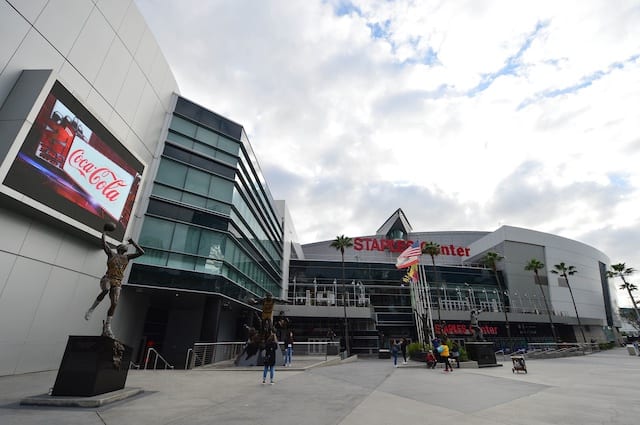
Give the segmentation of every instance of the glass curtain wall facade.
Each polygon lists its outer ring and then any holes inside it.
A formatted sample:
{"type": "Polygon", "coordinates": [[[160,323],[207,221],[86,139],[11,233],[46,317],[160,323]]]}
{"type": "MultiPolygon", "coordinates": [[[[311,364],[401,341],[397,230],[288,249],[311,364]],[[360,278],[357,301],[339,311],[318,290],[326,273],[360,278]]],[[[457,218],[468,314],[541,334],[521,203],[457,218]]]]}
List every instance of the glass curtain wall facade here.
{"type": "Polygon", "coordinates": [[[182,98],[178,98],[150,198],[139,240],[146,252],[132,267],[129,283],[163,288],[191,290],[220,294],[242,302],[271,293],[278,298],[282,294],[282,251],[283,230],[271,197],[243,128],[237,124],[182,98]]]}
{"type": "MultiPolygon", "coordinates": [[[[417,340],[409,283],[402,282],[407,270],[397,270],[394,264],[384,263],[345,262],[345,285],[347,305],[355,305],[363,292],[366,306],[371,306],[375,315],[374,329],[365,325],[365,321],[349,319],[352,346],[355,352],[366,353],[372,348],[388,347],[388,339],[404,337],[417,340]]],[[[499,303],[496,280],[492,270],[481,268],[423,265],[429,285],[434,326],[439,333],[438,321],[466,325],[470,305],[490,311],[496,311],[503,308],[499,303]],[[462,312],[464,319],[453,320],[452,312],[462,312]]],[[[294,304],[299,304],[307,298],[307,290],[314,299],[317,292],[322,298],[323,293],[332,292],[337,293],[337,299],[342,300],[342,263],[334,261],[292,260],[290,266],[289,301],[294,304]]],[[[342,329],[340,320],[324,323],[318,318],[293,318],[293,325],[299,337],[321,337],[328,325],[339,333],[342,329]]]]}

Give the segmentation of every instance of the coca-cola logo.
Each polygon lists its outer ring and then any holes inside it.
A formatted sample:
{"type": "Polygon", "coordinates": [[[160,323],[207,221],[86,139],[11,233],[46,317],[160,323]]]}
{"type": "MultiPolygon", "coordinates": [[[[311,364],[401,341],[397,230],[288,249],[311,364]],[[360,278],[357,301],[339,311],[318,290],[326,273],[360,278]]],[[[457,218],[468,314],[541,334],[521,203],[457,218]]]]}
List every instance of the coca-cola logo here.
{"type": "Polygon", "coordinates": [[[115,219],[119,219],[135,178],[102,153],[78,137],[73,140],[73,145],[65,162],[64,171],[83,189],[115,219]]]}
{"type": "Polygon", "coordinates": [[[127,186],[122,179],[118,178],[115,172],[106,167],[99,167],[89,160],[84,157],[85,150],[81,149],[77,149],[71,153],[68,161],[71,166],[78,170],[81,175],[85,177],[90,184],[97,190],[103,194],[105,198],[112,202],[116,201],[121,193],[121,189],[127,186]]]}

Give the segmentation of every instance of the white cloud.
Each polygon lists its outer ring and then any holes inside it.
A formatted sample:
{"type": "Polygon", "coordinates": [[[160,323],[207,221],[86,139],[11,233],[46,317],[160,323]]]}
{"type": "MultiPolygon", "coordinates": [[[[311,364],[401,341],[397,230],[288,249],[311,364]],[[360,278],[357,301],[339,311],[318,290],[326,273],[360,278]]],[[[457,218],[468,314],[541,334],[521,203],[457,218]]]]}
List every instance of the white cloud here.
{"type": "Polygon", "coordinates": [[[396,208],[403,208],[416,230],[495,229],[500,222],[573,237],[604,251],[611,259],[640,269],[636,235],[640,234],[640,135],[640,4],[637,0],[618,1],[614,8],[607,0],[514,2],[474,0],[451,2],[405,0],[253,1],[136,0],[176,74],[183,95],[245,126],[275,198],[287,200],[303,243],[332,238],[337,234],[372,234],[396,208]]]}

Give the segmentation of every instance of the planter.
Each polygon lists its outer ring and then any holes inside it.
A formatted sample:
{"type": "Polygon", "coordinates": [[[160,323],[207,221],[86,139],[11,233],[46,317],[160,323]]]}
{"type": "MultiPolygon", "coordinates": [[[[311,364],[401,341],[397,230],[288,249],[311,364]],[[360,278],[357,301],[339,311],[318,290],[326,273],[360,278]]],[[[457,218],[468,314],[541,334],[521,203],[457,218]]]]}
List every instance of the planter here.
{"type": "Polygon", "coordinates": [[[427,351],[417,351],[415,352],[414,352],[409,356],[411,360],[421,362],[426,362],[427,351]]]}

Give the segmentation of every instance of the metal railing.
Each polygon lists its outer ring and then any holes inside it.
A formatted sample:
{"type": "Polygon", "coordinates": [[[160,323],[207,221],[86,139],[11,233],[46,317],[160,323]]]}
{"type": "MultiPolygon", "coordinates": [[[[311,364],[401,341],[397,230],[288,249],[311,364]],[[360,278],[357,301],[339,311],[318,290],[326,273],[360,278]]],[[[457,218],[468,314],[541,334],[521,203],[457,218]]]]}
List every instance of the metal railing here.
{"type": "MultiPolygon", "coordinates": [[[[189,348],[186,353],[185,365],[185,369],[190,369],[222,362],[234,360],[242,353],[247,344],[244,342],[219,342],[217,343],[194,343],[193,348],[189,348]]],[[[293,350],[296,356],[319,357],[325,360],[330,356],[339,355],[339,342],[335,341],[323,340],[320,337],[317,341],[297,342],[293,342],[293,350]]],[[[280,349],[284,350],[284,344],[279,342],[280,349]]]]}
{"type": "Polygon", "coordinates": [[[193,348],[188,349],[185,362],[185,369],[191,369],[195,367],[205,366],[216,363],[235,359],[242,351],[246,344],[243,342],[221,342],[217,343],[194,343],[193,348]]]}
{"type": "Polygon", "coordinates": [[[158,361],[161,360],[164,364],[164,369],[174,369],[174,366],[170,365],[167,360],[162,357],[158,352],[158,351],[151,347],[147,348],[147,355],[145,356],[145,360],[143,369],[147,370],[150,358],[152,357],[154,358],[153,365],[153,370],[156,370],[158,361]]]}

